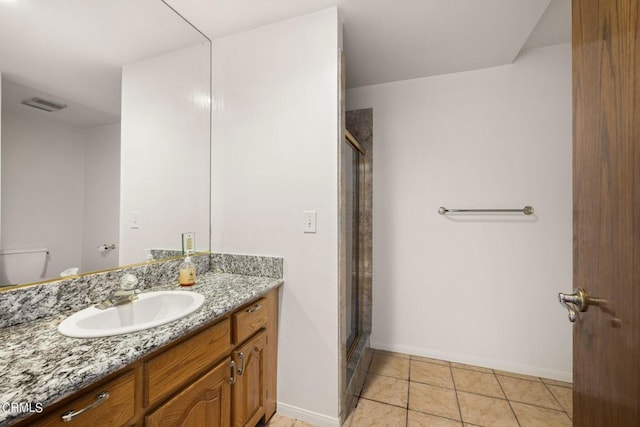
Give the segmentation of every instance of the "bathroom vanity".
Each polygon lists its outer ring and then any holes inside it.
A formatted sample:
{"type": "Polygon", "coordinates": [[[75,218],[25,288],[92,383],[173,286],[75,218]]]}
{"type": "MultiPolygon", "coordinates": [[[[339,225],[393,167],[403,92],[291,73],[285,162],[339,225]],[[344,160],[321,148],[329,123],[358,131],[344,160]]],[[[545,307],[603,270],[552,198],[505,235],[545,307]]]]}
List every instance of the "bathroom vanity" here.
{"type": "MultiPolygon", "coordinates": [[[[12,341],[8,347],[8,367],[15,366],[2,373],[2,396],[6,399],[8,391],[16,388],[10,399],[14,402],[44,402],[44,412],[0,419],[0,425],[41,425],[170,426],[174,425],[253,426],[261,419],[270,419],[276,408],[278,294],[282,279],[210,272],[201,276],[193,290],[205,296],[205,303],[197,312],[171,323],[139,332],[102,338],[84,339],[64,337],[54,330],[64,314],[19,325],[0,331],[0,339],[12,341]],[[15,345],[22,335],[22,345],[15,345]]],[[[158,288],[175,289],[175,284],[158,288]]]]}

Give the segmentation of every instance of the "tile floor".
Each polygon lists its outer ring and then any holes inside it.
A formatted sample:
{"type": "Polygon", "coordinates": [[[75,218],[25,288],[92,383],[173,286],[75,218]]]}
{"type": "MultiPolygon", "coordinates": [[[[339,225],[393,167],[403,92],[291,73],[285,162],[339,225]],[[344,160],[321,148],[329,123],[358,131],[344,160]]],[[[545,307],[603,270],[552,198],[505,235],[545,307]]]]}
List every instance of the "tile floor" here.
{"type": "MultiPolygon", "coordinates": [[[[345,427],[417,427],[428,426],[439,427],[472,426],[499,427],[518,426],[523,427],[572,426],[572,385],[568,383],[433,359],[375,350],[362,391],[356,406],[345,423],[345,427]]],[[[309,427],[307,423],[277,415],[267,424],[271,427],[309,427]]]]}

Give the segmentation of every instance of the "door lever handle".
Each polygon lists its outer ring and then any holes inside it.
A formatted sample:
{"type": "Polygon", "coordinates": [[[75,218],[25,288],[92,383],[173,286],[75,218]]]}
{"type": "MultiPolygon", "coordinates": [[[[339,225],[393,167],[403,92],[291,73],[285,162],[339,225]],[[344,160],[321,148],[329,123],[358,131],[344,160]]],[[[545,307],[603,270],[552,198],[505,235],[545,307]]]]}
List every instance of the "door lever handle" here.
{"type": "Polygon", "coordinates": [[[579,287],[573,291],[575,292],[569,294],[561,293],[558,294],[558,299],[561,305],[568,310],[568,317],[570,322],[575,322],[577,316],[577,312],[585,312],[590,305],[600,305],[606,302],[604,299],[590,297],[583,288],[579,287]]]}

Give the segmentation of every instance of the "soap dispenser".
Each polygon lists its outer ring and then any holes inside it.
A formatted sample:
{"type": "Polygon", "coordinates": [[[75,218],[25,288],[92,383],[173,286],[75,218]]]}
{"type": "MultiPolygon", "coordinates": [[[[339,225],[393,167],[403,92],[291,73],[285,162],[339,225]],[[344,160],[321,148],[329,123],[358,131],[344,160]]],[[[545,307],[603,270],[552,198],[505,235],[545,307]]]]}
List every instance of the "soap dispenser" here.
{"type": "Polygon", "coordinates": [[[179,267],[179,285],[184,287],[191,286],[195,285],[196,275],[196,268],[195,264],[191,260],[191,256],[187,255],[182,262],[179,267]]]}

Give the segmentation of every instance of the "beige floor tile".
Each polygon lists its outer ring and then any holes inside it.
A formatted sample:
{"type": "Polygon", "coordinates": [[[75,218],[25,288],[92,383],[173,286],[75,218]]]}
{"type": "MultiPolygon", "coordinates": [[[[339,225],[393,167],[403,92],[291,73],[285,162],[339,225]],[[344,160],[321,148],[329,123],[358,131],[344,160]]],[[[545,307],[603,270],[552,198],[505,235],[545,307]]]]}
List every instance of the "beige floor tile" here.
{"type": "Polygon", "coordinates": [[[563,412],[529,405],[515,402],[512,402],[511,404],[521,427],[572,427],[572,420],[563,412]]]}
{"type": "Polygon", "coordinates": [[[553,395],[558,401],[563,409],[571,416],[573,411],[572,405],[573,401],[573,393],[572,389],[561,386],[547,384],[548,389],[550,390],[553,395]]]}
{"type": "Polygon", "coordinates": [[[518,426],[518,422],[514,416],[509,404],[506,400],[474,394],[462,392],[457,392],[463,420],[464,422],[484,426],[498,426],[503,427],[518,426]]]}
{"type": "Polygon", "coordinates": [[[527,403],[552,409],[562,410],[562,409],[545,385],[541,382],[536,382],[503,376],[497,376],[506,396],[509,400],[523,403],[527,403]]]}
{"type": "Polygon", "coordinates": [[[430,363],[443,365],[450,366],[450,362],[443,360],[425,357],[413,355],[411,355],[411,360],[413,360],[430,363]]]}
{"type": "Polygon", "coordinates": [[[414,360],[411,360],[410,375],[410,380],[423,383],[449,388],[454,388],[450,366],[423,362],[414,360]]]}
{"type": "Polygon", "coordinates": [[[409,370],[410,360],[408,359],[385,355],[381,355],[375,354],[369,367],[369,372],[380,375],[384,375],[407,380],[409,377],[409,370]]]}
{"type": "Polygon", "coordinates": [[[510,377],[528,380],[531,381],[541,382],[541,378],[538,377],[519,374],[506,371],[496,370],[493,372],[497,375],[509,376],[510,377]]]}
{"type": "Polygon", "coordinates": [[[344,427],[405,427],[406,423],[407,410],[399,407],[376,402],[361,398],[357,406],[344,423],[344,427]]]}
{"type": "Polygon", "coordinates": [[[450,389],[413,382],[411,382],[409,394],[409,409],[427,413],[451,419],[460,420],[460,415],[457,401],[455,391],[450,389]]]}
{"type": "Polygon", "coordinates": [[[541,378],[544,383],[552,385],[564,387],[568,388],[572,388],[573,387],[572,383],[556,380],[544,378],[541,378]]]}
{"type": "Polygon", "coordinates": [[[494,397],[503,398],[505,397],[499,384],[494,374],[483,372],[457,368],[452,368],[456,390],[468,392],[494,397]]]}
{"type": "Polygon", "coordinates": [[[294,424],[296,420],[291,418],[286,417],[278,414],[274,414],[267,424],[265,424],[266,426],[273,427],[293,427],[294,424]]]}
{"type": "Polygon", "coordinates": [[[461,427],[462,423],[458,421],[431,415],[425,413],[409,410],[408,415],[408,420],[407,427],[461,427]]]}
{"type": "Polygon", "coordinates": [[[491,373],[493,373],[493,370],[491,369],[477,366],[464,364],[459,363],[451,362],[451,366],[453,367],[471,370],[482,372],[491,373]]]}
{"type": "Polygon", "coordinates": [[[408,391],[409,382],[404,380],[391,377],[372,374],[368,374],[366,378],[361,397],[383,403],[399,406],[405,408],[407,407],[408,391]]]}
{"type": "Polygon", "coordinates": [[[301,420],[296,420],[293,426],[294,427],[318,427],[313,424],[311,424],[301,420]]]}
{"type": "Polygon", "coordinates": [[[374,355],[392,356],[395,357],[406,359],[410,359],[410,355],[408,354],[384,350],[380,350],[376,349],[374,355]]]}

